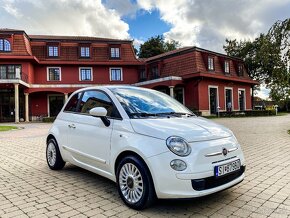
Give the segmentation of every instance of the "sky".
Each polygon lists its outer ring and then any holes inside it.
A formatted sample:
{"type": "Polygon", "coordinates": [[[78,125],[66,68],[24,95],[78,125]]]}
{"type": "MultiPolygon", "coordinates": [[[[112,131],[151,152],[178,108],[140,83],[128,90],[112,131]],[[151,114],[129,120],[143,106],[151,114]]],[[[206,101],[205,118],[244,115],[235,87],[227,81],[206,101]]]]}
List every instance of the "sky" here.
{"type": "MultiPolygon", "coordinates": [[[[263,32],[267,31],[275,21],[289,18],[290,6],[290,0],[0,0],[0,28],[12,28],[25,30],[27,34],[83,35],[88,36],[128,39],[134,40],[134,44],[137,48],[149,38],[158,35],[163,35],[166,40],[176,40],[180,42],[182,46],[197,46],[218,52],[224,53],[223,47],[226,38],[242,40],[245,39],[253,39],[263,32]]],[[[260,97],[267,97],[267,89],[262,88],[259,93],[260,97]]]]}

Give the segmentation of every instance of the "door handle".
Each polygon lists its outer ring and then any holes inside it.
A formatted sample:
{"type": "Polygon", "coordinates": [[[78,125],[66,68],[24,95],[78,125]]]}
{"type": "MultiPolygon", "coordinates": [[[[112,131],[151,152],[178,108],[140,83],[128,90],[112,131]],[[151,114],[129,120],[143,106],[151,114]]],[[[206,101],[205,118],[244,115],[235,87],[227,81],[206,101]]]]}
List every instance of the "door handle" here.
{"type": "Polygon", "coordinates": [[[73,124],[69,124],[68,127],[71,128],[75,129],[77,127],[73,124]]]}

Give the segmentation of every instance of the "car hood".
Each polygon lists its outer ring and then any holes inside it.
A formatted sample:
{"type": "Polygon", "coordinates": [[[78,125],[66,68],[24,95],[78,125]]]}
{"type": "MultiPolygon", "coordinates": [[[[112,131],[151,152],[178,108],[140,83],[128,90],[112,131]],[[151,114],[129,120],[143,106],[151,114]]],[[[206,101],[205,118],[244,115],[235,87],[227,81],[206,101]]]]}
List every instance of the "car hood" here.
{"type": "Polygon", "coordinates": [[[228,137],[232,136],[232,132],[228,129],[220,125],[201,117],[189,117],[175,118],[169,117],[171,118],[142,119],[131,119],[131,123],[134,130],[137,133],[149,136],[166,140],[169,136],[179,136],[185,139],[189,142],[210,140],[228,137]]]}

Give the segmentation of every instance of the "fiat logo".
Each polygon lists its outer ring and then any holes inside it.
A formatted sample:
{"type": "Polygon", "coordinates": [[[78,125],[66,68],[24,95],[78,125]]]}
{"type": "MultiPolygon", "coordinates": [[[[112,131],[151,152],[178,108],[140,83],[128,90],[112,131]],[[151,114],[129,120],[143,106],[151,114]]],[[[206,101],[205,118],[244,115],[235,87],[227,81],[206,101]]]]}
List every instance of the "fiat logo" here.
{"type": "Polygon", "coordinates": [[[222,152],[225,157],[228,153],[228,150],[225,148],[223,148],[222,152]]]}

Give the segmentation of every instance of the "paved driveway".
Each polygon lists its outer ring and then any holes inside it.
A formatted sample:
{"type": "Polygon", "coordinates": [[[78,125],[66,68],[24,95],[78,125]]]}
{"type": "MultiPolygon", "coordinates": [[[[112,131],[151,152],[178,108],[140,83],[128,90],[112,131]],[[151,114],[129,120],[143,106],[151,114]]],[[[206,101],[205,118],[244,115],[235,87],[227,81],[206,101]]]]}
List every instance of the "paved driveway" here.
{"type": "Polygon", "coordinates": [[[26,129],[7,132],[0,132],[0,217],[50,217],[54,216],[63,217],[170,217],[227,217],[290,217],[290,135],[285,131],[290,128],[290,115],[277,117],[245,118],[219,119],[214,121],[225,125],[233,130],[243,147],[247,162],[246,178],[241,184],[228,190],[209,196],[197,199],[182,201],[165,200],[159,201],[152,207],[140,212],[132,210],[123,205],[114,183],[94,174],[71,165],[67,165],[62,171],[52,171],[48,169],[45,159],[45,137],[50,124],[31,124],[21,125],[26,129]]]}

